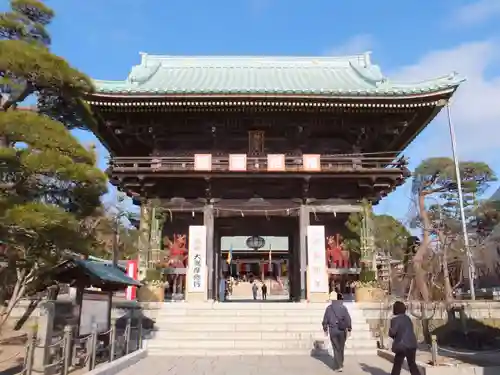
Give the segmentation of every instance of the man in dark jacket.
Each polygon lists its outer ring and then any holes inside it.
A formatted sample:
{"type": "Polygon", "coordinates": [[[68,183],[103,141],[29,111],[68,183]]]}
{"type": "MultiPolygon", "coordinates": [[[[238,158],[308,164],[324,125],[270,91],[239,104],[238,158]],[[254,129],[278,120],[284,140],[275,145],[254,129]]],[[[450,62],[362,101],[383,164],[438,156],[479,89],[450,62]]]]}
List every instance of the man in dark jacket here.
{"type": "Polygon", "coordinates": [[[394,317],[392,318],[389,333],[389,337],[393,338],[392,350],[395,354],[391,375],[400,375],[405,357],[407,362],[411,375],[421,375],[416,364],[416,355],[418,343],[414,330],[413,324],[410,318],[406,313],[406,305],[400,301],[396,301],[393,306],[393,313],[394,317]]]}
{"type": "Polygon", "coordinates": [[[326,309],[324,315],[322,324],[325,335],[330,337],[330,339],[333,351],[334,369],[340,372],[343,370],[345,345],[348,333],[350,333],[352,329],[352,324],[350,315],[347,309],[343,304],[343,296],[339,292],[337,295],[337,300],[332,300],[330,305],[326,309]]]}
{"type": "Polygon", "coordinates": [[[261,288],[262,298],[264,300],[268,299],[267,298],[267,287],[265,281],[262,284],[261,288]]]}

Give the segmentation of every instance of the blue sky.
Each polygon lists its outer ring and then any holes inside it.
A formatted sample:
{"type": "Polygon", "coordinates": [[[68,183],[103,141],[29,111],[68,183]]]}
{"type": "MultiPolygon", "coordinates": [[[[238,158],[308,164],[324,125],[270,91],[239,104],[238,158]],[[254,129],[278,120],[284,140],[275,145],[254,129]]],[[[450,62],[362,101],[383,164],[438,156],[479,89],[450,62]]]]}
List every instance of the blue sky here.
{"type": "MultiPolygon", "coordinates": [[[[56,11],[56,17],[50,28],[53,39],[53,52],[63,56],[76,67],[97,79],[125,79],[132,66],[139,63],[139,53],[198,55],[336,55],[373,51],[372,60],[381,66],[384,73],[394,80],[417,81],[457,71],[468,78],[453,102],[453,116],[457,131],[459,158],[485,160],[500,174],[500,138],[496,130],[500,122],[500,0],[404,0],[314,0],[310,1],[284,0],[184,0],[180,1],[156,0],[89,0],[81,1],[51,0],[46,3],[56,11]]],[[[439,116],[405,152],[414,166],[424,157],[450,154],[449,139],[444,116],[439,116]]],[[[410,203],[410,188],[406,184],[379,204],[376,211],[390,214],[405,220],[410,203]]],[[[86,143],[97,142],[93,136],[79,132],[78,136],[86,143]]],[[[106,151],[99,146],[100,165],[105,166],[106,151]]],[[[7,4],[7,0],[0,0],[0,4],[7,4]]]]}

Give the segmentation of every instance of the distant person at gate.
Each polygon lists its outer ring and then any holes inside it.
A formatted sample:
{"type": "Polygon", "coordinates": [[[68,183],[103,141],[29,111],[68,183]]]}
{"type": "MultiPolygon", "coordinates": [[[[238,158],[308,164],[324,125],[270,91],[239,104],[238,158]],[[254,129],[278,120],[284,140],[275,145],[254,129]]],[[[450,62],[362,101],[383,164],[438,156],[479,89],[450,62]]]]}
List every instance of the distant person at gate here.
{"type": "Polygon", "coordinates": [[[254,281],[252,287],[252,292],[254,301],[255,300],[257,299],[258,287],[257,283],[258,282],[254,281]]]}
{"type": "Polygon", "coordinates": [[[323,329],[325,336],[329,336],[333,352],[334,369],[338,372],[342,372],[344,363],[344,353],[346,340],[352,329],[351,317],[347,309],[343,303],[343,297],[341,293],[337,293],[335,301],[332,297],[331,300],[331,304],[326,308],[322,323],[323,329]]]}
{"type": "Polygon", "coordinates": [[[411,375],[421,375],[416,364],[417,339],[414,330],[413,324],[410,318],[406,313],[406,305],[400,301],[396,301],[393,306],[393,313],[394,317],[391,319],[391,323],[389,331],[389,337],[393,338],[392,350],[395,354],[391,375],[400,375],[402,366],[405,358],[407,362],[411,375]]]}
{"type": "Polygon", "coordinates": [[[261,287],[262,299],[265,300],[267,299],[267,287],[265,283],[266,282],[263,282],[261,287]]]}

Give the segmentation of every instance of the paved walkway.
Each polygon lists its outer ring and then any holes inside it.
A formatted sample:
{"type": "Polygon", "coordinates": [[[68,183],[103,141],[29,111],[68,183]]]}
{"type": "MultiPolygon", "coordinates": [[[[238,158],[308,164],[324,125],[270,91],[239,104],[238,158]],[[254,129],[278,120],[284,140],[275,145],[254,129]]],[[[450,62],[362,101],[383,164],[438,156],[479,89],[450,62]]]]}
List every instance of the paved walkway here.
{"type": "MultiPolygon", "coordinates": [[[[264,375],[332,375],[333,371],[329,368],[330,362],[306,356],[237,356],[215,357],[178,357],[150,356],[119,373],[119,375],[162,375],[166,374],[171,375],[264,375]]],[[[391,364],[385,360],[375,356],[371,357],[347,357],[343,374],[349,375],[386,375],[390,373],[391,364]]],[[[409,375],[403,369],[401,375],[409,375]]]]}

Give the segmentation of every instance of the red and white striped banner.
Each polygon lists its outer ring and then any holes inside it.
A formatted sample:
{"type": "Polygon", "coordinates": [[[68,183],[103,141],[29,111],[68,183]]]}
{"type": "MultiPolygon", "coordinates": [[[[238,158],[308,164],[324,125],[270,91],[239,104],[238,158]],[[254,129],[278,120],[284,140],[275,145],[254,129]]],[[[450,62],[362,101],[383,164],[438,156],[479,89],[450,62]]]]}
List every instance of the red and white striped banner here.
{"type": "MultiPolygon", "coordinates": [[[[135,280],[137,280],[138,276],[138,261],[136,260],[129,260],[127,263],[127,275],[135,280]]],[[[128,286],[126,290],[126,299],[129,300],[134,300],[136,299],[136,295],[137,287],[135,286],[128,286]]]]}

